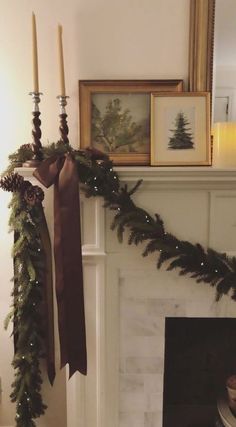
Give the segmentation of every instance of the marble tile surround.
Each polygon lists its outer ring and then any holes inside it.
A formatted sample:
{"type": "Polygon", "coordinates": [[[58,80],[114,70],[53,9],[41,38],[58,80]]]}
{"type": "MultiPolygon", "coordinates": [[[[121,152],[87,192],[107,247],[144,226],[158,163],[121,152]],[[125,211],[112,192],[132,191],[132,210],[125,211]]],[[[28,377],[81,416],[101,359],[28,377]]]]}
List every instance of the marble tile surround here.
{"type": "MultiPolygon", "coordinates": [[[[156,298],[136,297],[126,296],[123,291],[120,295],[120,427],[162,427],[161,417],[162,407],[162,391],[164,364],[164,350],[165,316],[185,316],[186,312],[185,307],[185,301],[173,298],[156,298]]],[[[124,292],[125,283],[122,284],[124,292]]]]}
{"type": "Polygon", "coordinates": [[[120,361],[119,378],[120,390],[119,413],[119,427],[162,427],[163,385],[164,367],[165,317],[212,317],[225,316],[225,306],[222,312],[213,302],[214,298],[211,288],[207,291],[204,286],[204,299],[203,297],[201,284],[196,292],[196,283],[192,285],[189,279],[182,278],[181,284],[176,286],[176,276],[174,289],[172,284],[172,293],[168,292],[172,277],[169,285],[163,286],[157,291],[156,280],[154,283],[152,274],[144,276],[130,271],[124,273],[120,281],[119,291],[120,311],[120,361]]]}

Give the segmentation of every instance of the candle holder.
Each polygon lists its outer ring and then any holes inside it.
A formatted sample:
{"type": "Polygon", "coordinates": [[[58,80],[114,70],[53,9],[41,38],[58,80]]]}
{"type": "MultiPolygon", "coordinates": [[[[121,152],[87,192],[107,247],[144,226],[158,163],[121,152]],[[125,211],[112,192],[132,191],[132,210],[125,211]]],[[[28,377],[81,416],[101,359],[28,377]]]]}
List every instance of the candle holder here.
{"type": "Polygon", "coordinates": [[[59,118],[60,116],[60,124],[59,129],[61,137],[60,136],[60,141],[64,143],[65,144],[69,144],[68,133],[69,133],[69,129],[67,123],[67,115],[66,110],[67,100],[68,96],[63,96],[61,95],[56,98],[59,99],[60,111],[59,118]]]}
{"type": "Polygon", "coordinates": [[[33,103],[33,109],[32,113],[33,117],[32,121],[33,127],[32,131],[33,141],[31,145],[33,153],[33,156],[31,160],[29,160],[23,164],[23,166],[30,167],[35,167],[39,165],[43,158],[42,149],[42,145],[40,140],[41,138],[41,130],[40,128],[41,124],[39,107],[40,99],[40,95],[42,95],[42,93],[36,92],[31,92],[28,94],[32,97],[33,103]]]}

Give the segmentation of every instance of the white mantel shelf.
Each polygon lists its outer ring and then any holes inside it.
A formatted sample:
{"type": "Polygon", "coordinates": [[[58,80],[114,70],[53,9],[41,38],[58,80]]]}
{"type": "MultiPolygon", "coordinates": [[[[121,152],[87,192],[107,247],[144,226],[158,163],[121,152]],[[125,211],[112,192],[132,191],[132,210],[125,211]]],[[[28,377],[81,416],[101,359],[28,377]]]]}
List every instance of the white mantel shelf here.
{"type": "MultiPolygon", "coordinates": [[[[152,182],[160,188],[168,188],[170,187],[175,189],[180,188],[218,189],[224,189],[228,188],[236,190],[236,168],[230,168],[198,167],[151,167],[149,166],[145,167],[141,166],[137,167],[122,167],[114,167],[114,170],[118,173],[121,180],[128,182],[135,182],[139,179],[144,180],[143,185],[147,182],[149,186],[152,182]]],[[[22,167],[14,169],[26,178],[32,178],[33,168],[22,167]]]]}
{"type": "Polygon", "coordinates": [[[171,180],[174,178],[180,180],[186,180],[190,179],[194,181],[203,181],[208,180],[215,181],[236,181],[236,168],[228,168],[198,167],[143,167],[116,167],[114,168],[122,179],[127,178],[128,180],[132,179],[137,179],[141,176],[143,179],[154,180],[158,179],[163,180],[171,180]]]}
{"type": "Polygon", "coordinates": [[[142,178],[145,186],[145,182],[149,183],[154,182],[160,188],[171,188],[176,189],[180,188],[219,189],[224,189],[228,188],[232,189],[236,188],[236,168],[228,168],[198,167],[123,167],[116,167],[115,169],[118,173],[121,180],[128,182],[134,182],[142,178]]]}

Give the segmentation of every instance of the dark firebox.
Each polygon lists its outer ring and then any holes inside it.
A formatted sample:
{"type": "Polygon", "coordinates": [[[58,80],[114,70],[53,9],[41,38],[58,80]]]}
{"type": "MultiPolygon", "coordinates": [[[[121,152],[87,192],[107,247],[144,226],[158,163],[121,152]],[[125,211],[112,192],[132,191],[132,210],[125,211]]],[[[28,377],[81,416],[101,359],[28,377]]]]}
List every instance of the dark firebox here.
{"type": "Polygon", "coordinates": [[[236,319],[228,318],[166,318],[165,331],[165,359],[164,382],[163,417],[163,427],[213,427],[218,425],[217,402],[220,395],[226,391],[226,379],[231,375],[236,373],[236,319]]]}

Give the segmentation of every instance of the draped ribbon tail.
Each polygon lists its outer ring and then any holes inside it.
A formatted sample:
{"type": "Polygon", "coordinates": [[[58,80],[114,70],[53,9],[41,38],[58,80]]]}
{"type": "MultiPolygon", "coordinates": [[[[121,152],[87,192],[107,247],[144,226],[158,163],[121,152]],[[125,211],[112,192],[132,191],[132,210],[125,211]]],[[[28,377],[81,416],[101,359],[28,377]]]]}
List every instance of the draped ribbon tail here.
{"type": "Polygon", "coordinates": [[[40,235],[43,247],[45,258],[45,263],[46,267],[44,275],[43,290],[43,307],[44,331],[46,350],[47,369],[48,377],[51,385],[53,385],[56,373],[55,370],[55,351],[54,328],[54,320],[53,297],[53,286],[52,263],[52,257],[50,237],[43,208],[42,209],[42,221],[39,227],[40,235]]]}
{"type": "MultiPolygon", "coordinates": [[[[15,332],[16,326],[18,322],[14,312],[13,323],[13,337],[14,351],[14,355],[16,354],[17,350],[18,333],[15,332]]],[[[17,292],[18,286],[17,279],[15,279],[16,275],[16,270],[15,261],[15,257],[13,260],[14,279],[14,288],[13,292],[14,304],[14,309],[18,298],[17,292]]],[[[14,230],[14,244],[15,244],[19,237],[19,232],[14,230]]]]}
{"type": "Polygon", "coordinates": [[[79,189],[77,168],[74,159],[68,154],[54,157],[45,160],[34,172],[34,176],[44,185],[48,187],[54,183],[54,249],[56,280],[56,291],[58,310],[58,317],[61,359],[61,368],[69,363],[70,378],[76,370],[86,375],[87,371],[87,359],[84,302],[82,262],[81,240],[80,217],[79,189]]]}
{"type": "MultiPolygon", "coordinates": [[[[43,279],[42,284],[42,301],[40,309],[41,312],[42,326],[44,337],[47,368],[47,372],[49,381],[52,386],[55,378],[55,359],[54,336],[54,327],[53,304],[53,290],[52,269],[52,265],[51,246],[49,234],[44,213],[42,206],[41,207],[42,222],[39,226],[39,231],[43,248],[45,259],[45,270],[43,279]]],[[[18,333],[14,333],[14,355],[17,351],[18,333]]],[[[17,291],[18,285],[16,281],[14,284],[14,299],[18,298],[17,291]]],[[[18,240],[19,236],[19,232],[14,231],[14,243],[18,240]]],[[[15,318],[13,319],[14,327],[17,322],[15,318]]],[[[14,260],[14,278],[15,276],[15,258],[14,260]]]]}

